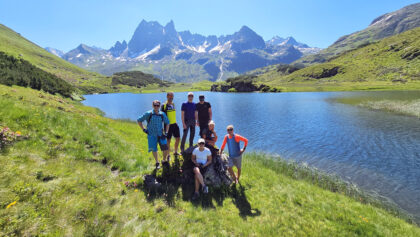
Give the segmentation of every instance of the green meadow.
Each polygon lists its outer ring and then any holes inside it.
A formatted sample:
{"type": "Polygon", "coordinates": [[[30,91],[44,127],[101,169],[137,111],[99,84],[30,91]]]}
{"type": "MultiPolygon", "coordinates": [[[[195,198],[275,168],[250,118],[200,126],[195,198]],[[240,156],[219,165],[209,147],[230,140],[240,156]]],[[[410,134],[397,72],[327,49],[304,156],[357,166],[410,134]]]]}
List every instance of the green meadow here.
{"type": "MultiPolygon", "coordinates": [[[[263,154],[249,153],[244,156],[243,173],[240,185],[219,189],[211,188],[209,196],[203,196],[196,202],[190,201],[191,193],[188,187],[167,184],[164,192],[153,193],[142,186],[142,176],[153,172],[153,162],[151,154],[147,153],[147,139],[134,122],[108,119],[97,109],[84,106],[79,102],[27,88],[0,86],[0,125],[20,134],[13,143],[2,149],[0,155],[0,236],[116,236],[201,235],[224,236],[228,235],[299,236],[420,236],[420,230],[408,217],[399,211],[382,205],[351,185],[312,169],[263,154]],[[125,186],[125,181],[136,185],[125,186]]],[[[172,160],[172,171],[176,171],[182,160],[172,160]]],[[[160,178],[165,176],[165,170],[157,173],[160,178]]]]}

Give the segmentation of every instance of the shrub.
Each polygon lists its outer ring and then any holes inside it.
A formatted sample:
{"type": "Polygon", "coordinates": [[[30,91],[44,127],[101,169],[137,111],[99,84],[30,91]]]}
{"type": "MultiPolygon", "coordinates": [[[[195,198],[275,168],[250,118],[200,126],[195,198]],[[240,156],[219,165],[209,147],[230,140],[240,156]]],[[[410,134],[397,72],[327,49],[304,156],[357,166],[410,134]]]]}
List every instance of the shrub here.
{"type": "Polygon", "coordinates": [[[66,97],[70,97],[74,89],[71,85],[62,79],[50,73],[44,71],[34,66],[27,61],[9,56],[3,52],[0,52],[0,84],[4,84],[9,86],[13,85],[17,85],[25,87],[29,87],[33,89],[39,90],[43,90],[51,94],[58,93],[66,97]]]}

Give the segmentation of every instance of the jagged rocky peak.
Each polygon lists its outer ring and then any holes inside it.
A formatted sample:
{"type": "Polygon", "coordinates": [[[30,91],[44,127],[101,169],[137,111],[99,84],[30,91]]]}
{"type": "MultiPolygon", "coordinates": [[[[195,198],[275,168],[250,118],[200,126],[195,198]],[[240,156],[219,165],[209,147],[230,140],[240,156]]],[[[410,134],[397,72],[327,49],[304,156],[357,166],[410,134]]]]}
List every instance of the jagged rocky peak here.
{"type": "Polygon", "coordinates": [[[118,57],[127,49],[127,42],[124,40],[122,43],[119,41],[116,42],[114,46],[109,49],[109,52],[113,55],[111,56],[118,57]]]}
{"type": "Polygon", "coordinates": [[[232,50],[236,51],[240,51],[254,48],[257,49],[264,49],[266,45],[265,46],[265,42],[261,36],[260,36],[247,26],[242,26],[240,30],[232,35],[232,50]]]}

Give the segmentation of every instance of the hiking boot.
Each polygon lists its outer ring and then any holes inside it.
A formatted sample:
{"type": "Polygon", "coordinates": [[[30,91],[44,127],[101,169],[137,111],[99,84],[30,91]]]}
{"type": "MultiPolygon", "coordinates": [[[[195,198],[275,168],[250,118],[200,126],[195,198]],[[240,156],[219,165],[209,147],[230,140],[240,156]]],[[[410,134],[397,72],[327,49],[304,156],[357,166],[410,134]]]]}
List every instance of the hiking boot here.
{"type": "Polygon", "coordinates": [[[167,161],[162,161],[162,166],[168,166],[169,168],[169,160],[167,161]]]}
{"type": "Polygon", "coordinates": [[[202,192],[205,194],[209,193],[208,192],[208,188],[205,184],[202,188],[202,192]]]}
{"type": "Polygon", "coordinates": [[[158,162],[155,164],[156,168],[156,169],[160,169],[161,167],[160,168],[160,163],[158,162]]]}
{"type": "Polygon", "coordinates": [[[199,193],[197,192],[195,192],[192,197],[192,200],[197,200],[199,197],[199,193]]]}

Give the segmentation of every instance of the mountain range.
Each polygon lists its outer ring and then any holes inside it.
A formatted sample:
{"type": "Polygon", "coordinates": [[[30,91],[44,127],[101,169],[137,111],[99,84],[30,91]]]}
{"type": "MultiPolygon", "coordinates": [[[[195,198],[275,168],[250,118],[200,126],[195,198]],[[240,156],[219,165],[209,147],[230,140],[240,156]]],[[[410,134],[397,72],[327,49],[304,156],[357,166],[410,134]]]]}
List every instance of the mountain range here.
{"type": "Polygon", "coordinates": [[[203,80],[222,80],[257,68],[279,63],[290,63],[306,55],[316,53],[321,49],[298,42],[292,37],[283,38],[276,36],[267,41],[247,26],[243,26],[239,31],[230,35],[214,36],[216,35],[205,36],[198,34],[194,34],[189,31],[177,31],[172,20],[164,26],[155,21],[149,21],[142,20],[129,41],[117,41],[114,46],[107,50],[81,44],[76,48],[62,55],[59,50],[48,48],[46,50],[80,67],[107,75],[122,71],[139,70],[153,74],[164,80],[176,82],[189,82],[203,80]]]}

